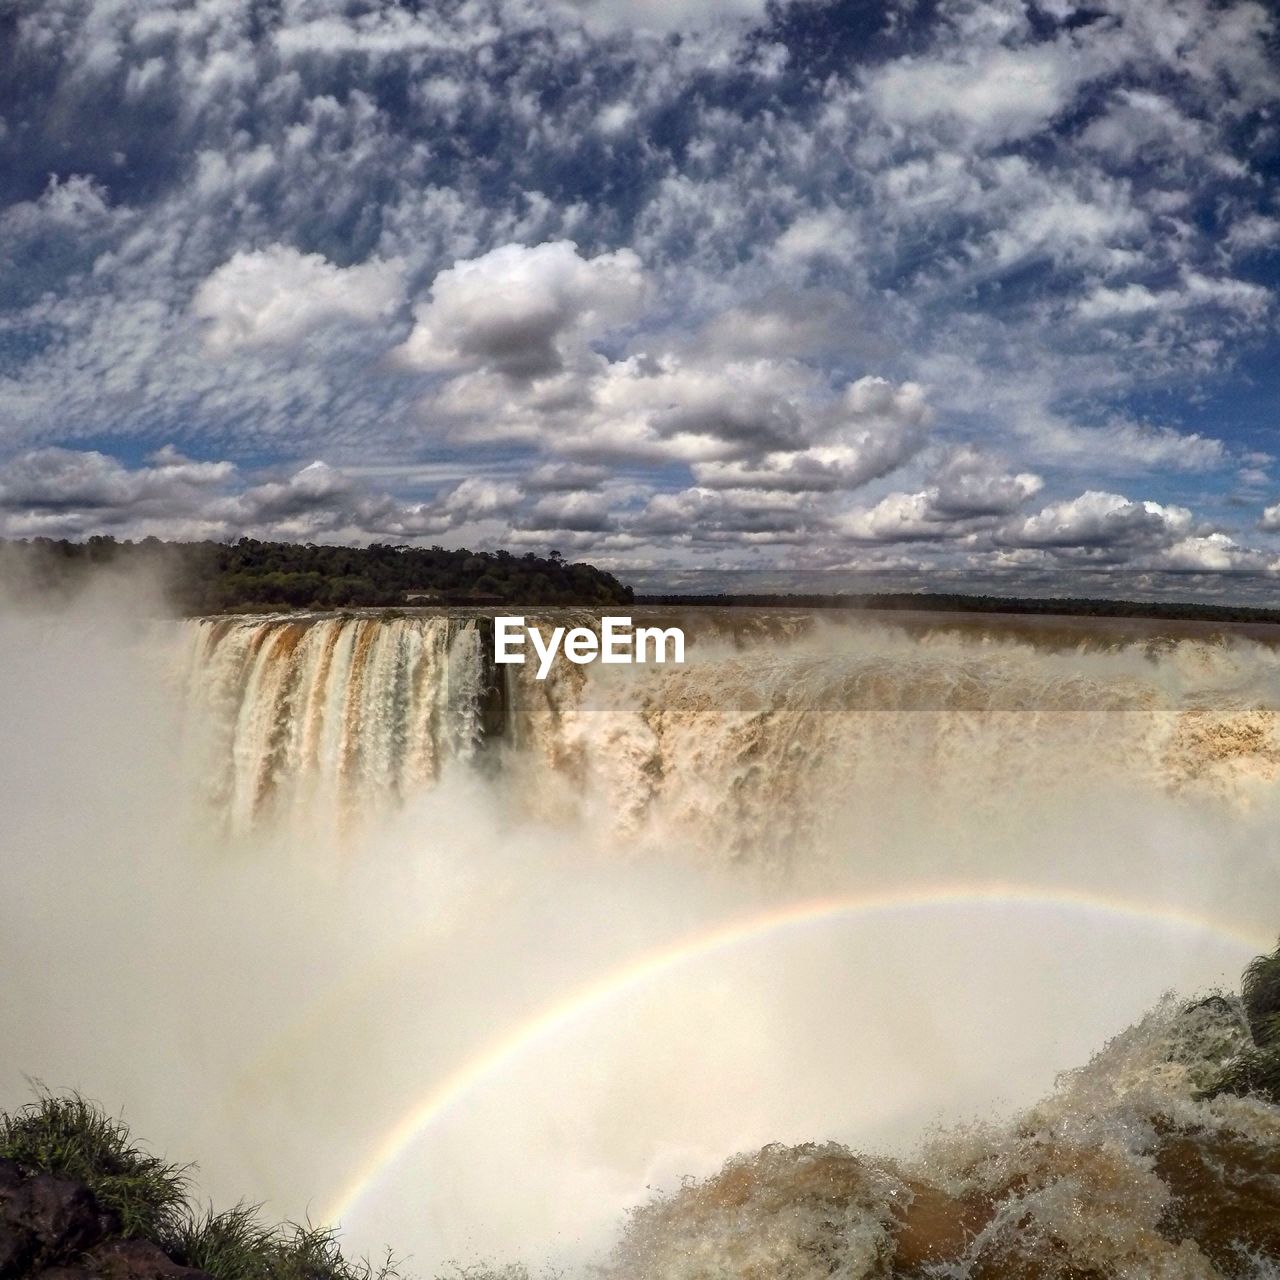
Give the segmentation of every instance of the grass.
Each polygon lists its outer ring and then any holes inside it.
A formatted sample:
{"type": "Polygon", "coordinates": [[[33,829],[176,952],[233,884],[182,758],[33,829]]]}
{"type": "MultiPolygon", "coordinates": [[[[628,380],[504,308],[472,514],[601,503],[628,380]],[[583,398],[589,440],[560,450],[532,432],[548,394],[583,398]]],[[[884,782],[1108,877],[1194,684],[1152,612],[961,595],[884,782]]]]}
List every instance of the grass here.
{"type": "Polygon", "coordinates": [[[1204,1093],[1209,1097],[1225,1094],[1257,1096],[1280,1106],[1280,947],[1275,952],[1257,957],[1248,967],[1243,975],[1241,997],[1253,1044],[1228,1063],[1218,1078],[1204,1093]]]}
{"type": "Polygon", "coordinates": [[[78,1094],[56,1095],[41,1089],[34,1101],[12,1113],[0,1112],[0,1158],[12,1161],[29,1173],[46,1173],[83,1183],[118,1221],[117,1237],[150,1240],[177,1262],[206,1271],[216,1280],[401,1280],[392,1258],[380,1266],[344,1257],[333,1229],[295,1224],[265,1225],[256,1207],[241,1205],[223,1213],[196,1210],[189,1201],[189,1167],[169,1164],[134,1143],[127,1126],[78,1094]]]}
{"type": "Polygon", "coordinates": [[[261,1222],[257,1207],[241,1205],[224,1212],[190,1216],[168,1244],[167,1252],[179,1263],[207,1271],[218,1280],[397,1280],[399,1273],[391,1259],[378,1268],[366,1260],[352,1261],[343,1256],[333,1229],[294,1224],[269,1227],[261,1222]]]}
{"type": "Polygon", "coordinates": [[[100,1205],[117,1216],[122,1236],[156,1239],[174,1228],[186,1212],[187,1168],[163,1162],[134,1143],[124,1123],[105,1114],[98,1106],[76,1094],[56,1096],[42,1090],[34,1101],[13,1113],[0,1113],[0,1156],[30,1171],[47,1173],[81,1182],[90,1188],[100,1205]]]}
{"type": "Polygon", "coordinates": [[[1262,1049],[1280,1049],[1280,949],[1268,955],[1258,957],[1246,969],[1242,982],[1242,999],[1255,1043],[1262,1049]]]}

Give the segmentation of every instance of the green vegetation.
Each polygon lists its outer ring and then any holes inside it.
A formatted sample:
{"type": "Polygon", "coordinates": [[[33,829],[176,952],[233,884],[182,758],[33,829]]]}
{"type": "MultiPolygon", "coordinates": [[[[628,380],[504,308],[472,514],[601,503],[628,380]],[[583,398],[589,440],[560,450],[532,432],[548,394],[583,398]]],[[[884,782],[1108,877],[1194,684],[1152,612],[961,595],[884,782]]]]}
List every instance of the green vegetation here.
{"type": "Polygon", "coordinates": [[[92,573],[103,570],[138,570],[153,573],[166,583],[176,607],[188,615],[266,609],[324,609],[432,604],[525,605],[607,605],[629,603],[633,592],[611,575],[590,565],[567,562],[554,550],[548,556],[378,544],[364,548],[240,540],[234,543],[168,543],[152,538],[136,543],[94,536],[81,543],[46,539],[0,544],[11,577],[35,593],[65,593],[78,589],[92,573]]]}
{"type": "Polygon", "coordinates": [[[1241,997],[1253,1044],[1228,1064],[1221,1077],[1208,1091],[1208,1097],[1220,1094],[1256,1095],[1280,1106],[1280,949],[1273,953],[1256,958],[1244,973],[1241,997]]]}
{"type": "Polygon", "coordinates": [[[399,1274],[390,1258],[377,1269],[365,1260],[353,1262],[344,1258],[332,1229],[291,1224],[275,1227],[262,1225],[255,1207],[241,1205],[217,1215],[210,1210],[200,1217],[189,1217],[166,1245],[166,1252],[179,1263],[205,1271],[218,1280],[394,1280],[399,1274]]]}
{"type": "Polygon", "coordinates": [[[1242,985],[1242,999],[1253,1037],[1259,1045],[1280,1047],[1280,949],[1277,952],[1256,958],[1246,970],[1242,985]]]}
{"type": "Polygon", "coordinates": [[[12,1114],[0,1113],[0,1159],[8,1159],[29,1171],[45,1172],[86,1185],[103,1208],[117,1215],[122,1236],[160,1239],[177,1227],[186,1211],[187,1171],[148,1154],[132,1142],[126,1126],[76,1094],[59,1098],[42,1091],[36,1100],[12,1114]]]}
{"type": "Polygon", "coordinates": [[[894,593],[788,594],[704,594],[700,595],[652,594],[635,596],[636,605],[659,605],[810,609],[861,609],[866,610],[1094,617],[1101,618],[1143,618],[1172,621],[1200,621],[1224,623],[1280,623],[1280,608],[1210,604],[1191,601],[1136,601],[1102,598],[993,596],[947,592],[894,593]]]}
{"type": "Polygon", "coordinates": [[[170,1165],[134,1143],[125,1124],[78,1095],[57,1096],[41,1091],[36,1100],[13,1113],[0,1113],[0,1160],[12,1161],[27,1175],[45,1173],[86,1186],[115,1221],[107,1239],[142,1240],[155,1245],[176,1262],[205,1271],[215,1280],[395,1280],[400,1275],[390,1257],[381,1267],[344,1258],[332,1229],[293,1224],[265,1225],[256,1208],[243,1205],[222,1213],[196,1210],[188,1198],[188,1167],[170,1165]]]}

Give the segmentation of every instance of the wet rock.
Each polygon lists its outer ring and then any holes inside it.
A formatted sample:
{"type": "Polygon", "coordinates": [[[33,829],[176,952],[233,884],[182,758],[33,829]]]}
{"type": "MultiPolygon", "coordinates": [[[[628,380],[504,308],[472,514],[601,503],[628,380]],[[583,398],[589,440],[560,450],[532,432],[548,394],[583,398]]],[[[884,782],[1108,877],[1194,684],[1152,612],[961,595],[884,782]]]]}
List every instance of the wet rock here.
{"type": "Polygon", "coordinates": [[[1227,1276],[1254,1274],[1254,1263],[1280,1261],[1280,1183],[1276,1176],[1275,1145],[1227,1130],[1213,1131],[1205,1129],[1177,1131],[1165,1134],[1156,1153],[1156,1170],[1172,1193],[1163,1228],[1172,1237],[1191,1237],[1227,1276]]]}
{"type": "Polygon", "coordinates": [[[17,1167],[6,1161],[0,1173],[0,1280],[17,1280],[73,1258],[100,1241],[111,1227],[90,1191],[79,1183],[44,1173],[25,1177],[17,1167]]]}
{"type": "Polygon", "coordinates": [[[73,1266],[52,1268],[40,1273],[35,1280],[211,1280],[209,1273],[177,1264],[153,1243],[137,1240],[125,1240],[101,1246],[73,1266]]]}
{"type": "Polygon", "coordinates": [[[990,1221],[994,1213],[992,1206],[980,1200],[955,1197],[935,1187],[915,1179],[903,1179],[903,1192],[895,1196],[893,1208],[899,1225],[895,1237],[894,1263],[898,1269],[909,1271],[960,1257],[969,1243],[990,1221]]]}

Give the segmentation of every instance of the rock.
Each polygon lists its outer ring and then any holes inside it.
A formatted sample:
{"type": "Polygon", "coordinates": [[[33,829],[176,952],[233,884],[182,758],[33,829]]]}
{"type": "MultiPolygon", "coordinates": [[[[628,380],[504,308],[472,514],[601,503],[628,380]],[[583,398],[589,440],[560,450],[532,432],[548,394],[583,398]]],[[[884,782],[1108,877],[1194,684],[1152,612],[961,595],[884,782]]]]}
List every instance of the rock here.
{"type": "Polygon", "coordinates": [[[895,1267],[909,1271],[960,1258],[968,1244],[990,1221],[994,1214],[994,1207],[980,1200],[959,1198],[918,1180],[904,1178],[904,1194],[895,1195],[894,1212],[899,1224],[895,1239],[895,1267]]]}
{"type": "Polygon", "coordinates": [[[29,1249],[30,1240],[29,1233],[10,1224],[8,1210],[9,1201],[22,1183],[22,1177],[17,1165],[7,1160],[0,1160],[0,1278],[18,1274],[29,1249]]]}
{"type": "Polygon", "coordinates": [[[43,1173],[25,1177],[17,1167],[6,1161],[0,1173],[0,1279],[17,1280],[52,1265],[68,1261],[99,1242],[110,1228],[110,1220],[102,1213],[92,1193],[80,1183],[43,1173]]]}
{"type": "Polygon", "coordinates": [[[1163,1225],[1172,1238],[1191,1237],[1226,1275],[1244,1274],[1251,1258],[1259,1264],[1280,1262],[1280,1189],[1275,1176],[1275,1148],[1271,1142],[1229,1130],[1190,1129],[1164,1133],[1155,1155],[1156,1170],[1172,1194],[1163,1225]]]}
{"type": "Polygon", "coordinates": [[[0,1280],[212,1280],[208,1273],[175,1263],[158,1246],[143,1240],[108,1240],[120,1228],[117,1217],[102,1210],[92,1192],[81,1183],[47,1174],[26,1175],[18,1165],[0,1159],[0,1280]]]}
{"type": "Polygon", "coordinates": [[[100,1246],[74,1266],[55,1267],[39,1273],[34,1280],[212,1280],[208,1273],[176,1264],[156,1245],[140,1240],[124,1240],[100,1246]]]}

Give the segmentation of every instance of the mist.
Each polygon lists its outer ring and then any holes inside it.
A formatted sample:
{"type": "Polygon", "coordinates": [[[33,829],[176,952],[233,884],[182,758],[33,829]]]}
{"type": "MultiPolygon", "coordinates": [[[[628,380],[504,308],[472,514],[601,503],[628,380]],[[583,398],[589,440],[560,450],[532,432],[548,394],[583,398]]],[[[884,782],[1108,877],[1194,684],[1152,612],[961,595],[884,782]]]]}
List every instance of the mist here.
{"type": "MultiPolygon", "coordinates": [[[[1194,688],[1249,678],[1245,711],[1273,695],[1274,656],[1258,647],[1174,659],[998,650],[1015,686],[1029,670],[1043,688],[1065,668],[1129,692],[1107,725],[1126,738],[1104,762],[1081,755],[1081,708],[953,705],[934,689],[918,706],[831,704],[827,687],[764,725],[740,689],[781,687],[775,664],[831,657],[829,639],[771,637],[755,655],[704,641],[685,670],[550,688],[545,700],[515,708],[524,725],[500,767],[441,757],[430,780],[348,822],[314,785],[238,828],[210,807],[209,702],[191,693],[192,624],[164,618],[147,589],[94,591],[52,615],[8,607],[0,620],[0,763],[7,798],[0,814],[0,1108],[22,1104],[35,1080],[94,1096],[169,1159],[197,1161],[199,1190],[220,1206],[251,1199],[278,1216],[324,1220],[337,1211],[351,1252],[393,1247],[421,1277],[481,1259],[581,1267],[607,1250],[630,1207],[768,1142],[826,1141],[908,1155],[940,1128],[996,1119],[1030,1104],[1168,992],[1227,987],[1276,929],[1267,905],[1280,900],[1274,804],[1253,756],[1244,775],[1180,790],[1115,765],[1126,752],[1141,754],[1194,688]],[[462,1076],[445,1107],[379,1166],[390,1133],[445,1080],[462,1076]],[[746,767],[739,735],[753,718],[776,788],[746,767]],[[783,927],[766,925],[790,905],[847,902],[783,927]],[[656,782],[636,743],[660,736],[669,768],[656,782]],[[754,917],[763,922],[718,946],[689,943],[754,917]],[[1022,732],[999,804],[991,804],[992,769],[1008,769],[1013,732],[1022,732]],[[543,1036],[524,1033],[541,1014],[578,1007],[543,1036]],[[625,981],[637,961],[683,947],[681,956],[625,981]]],[[[989,655],[875,629],[854,655],[990,676],[989,655]]],[[[230,770],[258,768],[247,731],[220,735],[230,770]]],[[[231,724],[279,733],[276,711],[253,718],[239,702],[223,709],[231,724]]]]}

